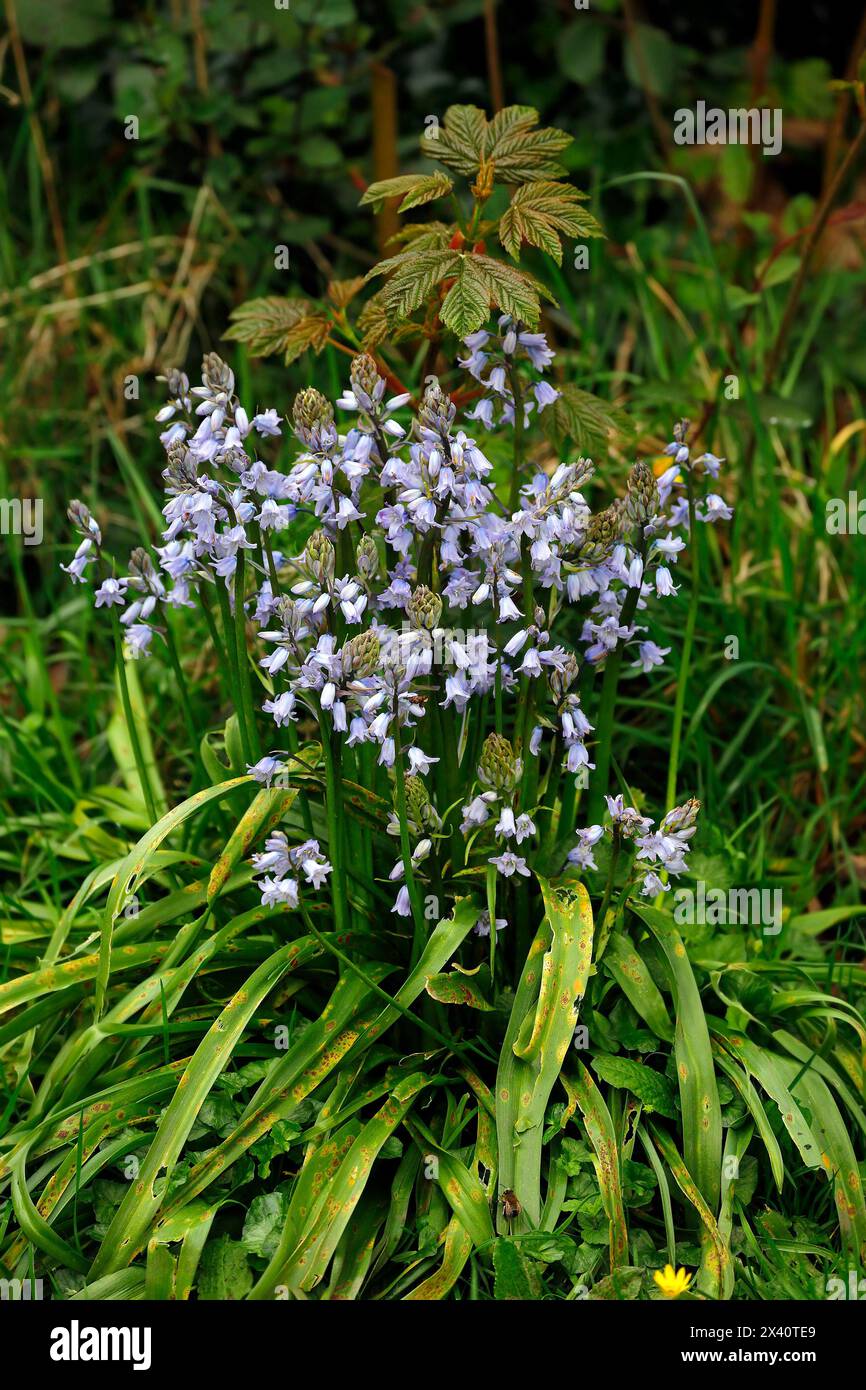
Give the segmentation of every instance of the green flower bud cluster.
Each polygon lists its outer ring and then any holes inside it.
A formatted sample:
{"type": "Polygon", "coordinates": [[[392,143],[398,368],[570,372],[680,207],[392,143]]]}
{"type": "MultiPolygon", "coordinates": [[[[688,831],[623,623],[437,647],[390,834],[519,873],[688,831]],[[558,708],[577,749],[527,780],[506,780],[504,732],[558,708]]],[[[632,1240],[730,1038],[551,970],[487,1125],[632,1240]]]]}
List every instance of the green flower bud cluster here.
{"type": "Polygon", "coordinates": [[[379,553],[375,542],[370,534],[364,533],[356,549],[356,561],[359,575],[366,581],[370,581],[377,575],[379,567],[379,553]]]}
{"type": "Polygon", "coordinates": [[[424,585],[419,585],[413,592],[407,606],[407,613],[412,624],[415,628],[431,631],[437,627],[441,617],[443,605],[441,598],[424,585]]]}
{"type": "Polygon", "coordinates": [[[624,505],[621,499],[617,499],[606,508],[592,517],[587,528],[586,538],[580,552],[580,560],[598,563],[606,557],[621,538],[623,533],[624,505]]]}
{"type": "Polygon", "coordinates": [[[309,537],[304,554],[304,566],[322,587],[333,580],[335,568],[335,550],[333,545],[324,530],[320,529],[309,537]]]}
{"type": "Polygon", "coordinates": [[[376,632],[371,629],[353,636],[343,648],[343,663],[345,672],[360,679],[372,675],[379,665],[380,653],[380,642],[376,632]]]}
{"type": "Polygon", "coordinates": [[[631,470],[628,481],[628,490],[626,502],[626,513],[631,524],[644,526],[649,523],[658,512],[660,503],[657,483],[651,467],[647,464],[639,461],[635,463],[631,470]]]}
{"type": "Polygon", "coordinates": [[[300,391],[295,398],[293,405],[293,418],[296,426],[302,434],[308,434],[317,428],[331,425],[335,419],[332,405],[317,389],[311,387],[300,391]]]}
{"type": "MultiPolygon", "coordinates": [[[[438,833],[442,827],[442,820],[430,800],[426,785],[421,777],[411,774],[404,774],[404,783],[408,828],[415,838],[429,832],[438,833]]],[[[387,828],[390,835],[398,838],[400,833],[399,819],[396,810],[391,817],[387,828]]]]}
{"type": "Polygon", "coordinates": [[[522,777],[523,766],[521,758],[516,755],[509,740],[499,734],[491,733],[485,740],[477,770],[479,780],[486,786],[494,788],[501,792],[512,792],[522,777]]]}

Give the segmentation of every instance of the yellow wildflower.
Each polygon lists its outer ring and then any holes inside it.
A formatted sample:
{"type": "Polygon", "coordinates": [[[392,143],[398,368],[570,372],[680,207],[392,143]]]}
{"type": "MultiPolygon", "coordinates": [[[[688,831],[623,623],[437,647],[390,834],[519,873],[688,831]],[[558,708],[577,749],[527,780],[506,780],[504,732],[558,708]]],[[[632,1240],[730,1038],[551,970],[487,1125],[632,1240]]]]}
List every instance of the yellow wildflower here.
{"type": "Polygon", "coordinates": [[[653,1278],[666,1298],[672,1299],[677,1297],[688,1289],[692,1279],[692,1275],[687,1273],[684,1267],[675,1271],[672,1265],[667,1264],[663,1272],[655,1271],[653,1278]]]}

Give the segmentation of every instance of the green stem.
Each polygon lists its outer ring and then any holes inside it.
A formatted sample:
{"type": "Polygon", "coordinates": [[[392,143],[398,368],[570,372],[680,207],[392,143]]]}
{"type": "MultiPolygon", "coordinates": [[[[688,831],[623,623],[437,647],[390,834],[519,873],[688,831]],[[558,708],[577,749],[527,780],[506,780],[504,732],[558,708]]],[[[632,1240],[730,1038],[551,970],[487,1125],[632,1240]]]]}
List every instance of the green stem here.
{"type": "Polygon", "coordinates": [[[238,720],[241,740],[245,761],[252,764],[255,760],[252,755],[252,746],[250,742],[243,713],[243,707],[240,691],[240,682],[237,661],[237,649],[229,605],[227,588],[221,579],[217,578],[216,590],[222,625],[231,698],[238,720]]]}
{"type": "Polygon", "coordinates": [[[193,755],[199,769],[204,772],[200,749],[200,738],[192,708],[187,684],[169,621],[166,621],[165,638],[170,661],[175,674],[182,710],[193,755]]]}
{"type": "Polygon", "coordinates": [[[404,876],[412,907],[413,923],[413,939],[411,959],[411,969],[415,966],[423,951],[425,940],[423,907],[419,887],[415,878],[412,863],[402,756],[399,746],[399,725],[395,717],[394,724],[394,735],[398,750],[395,765],[395,782],[397,810],[400,831],[401,853],[404,870],[404,876]]]}
{"type": "Polygon", "coordinates": [[[687,474],[688,498],[692,551],[691,586],[690,600],[676,692],[667,781],[665,810],[671,809],[675,804],[680,751],[687,685],[698,610],[700,577],[700,551],[697,532],[695,503],[691,475],[687,474]]]}
{"type": "Polygon", "coordinates": [[[426,1021],[401,1004],[384,990],[378,984],[366,971],[337,946],[327,940],[313,923],[308,911],[301,900],[299,904],[299,909],[306,928],[325,950],[329,952],[366,984],[375,994],[410,1021],[432,1036],[436,1041],[450,1052],[463,1052],[463,1047],[452,1037],[447,1037],[426,1021]]]}
{"type": "MultiPolygon", "coordinates": [[[[605,666],[596,729],[597,743],[596,768],[592,778],[588,815],[588,824],[598,823],[601,817],[603,798],[608,789],[608,780],[612,748],[613,727],[619,676],[626,640],[622,638],[607,658],[605,666]]],[[[627,628],[631,625],[640,595],[641,584],[629,589],[621,611],[620,625],[627,628]]],[[[645,545],[642,538],[636,549],[642,561],[645,553],[645,545]]]]}
{"type": "Polygon", "coordinates": [[[124,715],[147,811],[151,824],[155,824],[159,818],[151,789],[150,782],[133,714],[127,679],[120,623],[113,604],[110,608],[115,647],[116,659],[124,715]]]}
{"type": "Polygon", "coordinates": [[[343,850],[342,787],[339,744],[325,712],[318,709],[326,782],[325,793],[327,822],[329,841],[329,854],[332,866],[331,887],[335,930],[341,937],[347,932],[349,923],[349,908],[345,862],[343,850]]]}
{"type": "Polygon", "coordinates": [[[246,640],[244,596],[245,592],[245,554],[241,548],[237,555],[234,590],[234,632],[237,658],[238,686],[242,709],[239,713],[246,725],[248,738],[254,761],[262,755],[255,715],[246,640]]]}

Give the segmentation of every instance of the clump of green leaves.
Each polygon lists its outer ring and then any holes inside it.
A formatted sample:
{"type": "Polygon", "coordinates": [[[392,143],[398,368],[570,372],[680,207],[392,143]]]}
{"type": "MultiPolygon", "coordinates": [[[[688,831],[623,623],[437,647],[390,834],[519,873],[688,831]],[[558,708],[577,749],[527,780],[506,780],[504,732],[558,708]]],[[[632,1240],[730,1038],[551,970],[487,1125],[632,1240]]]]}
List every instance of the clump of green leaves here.
{"type": "Polygon", "coordinates": [[[542,300],[554,302],[544,283],[520,264],[523,248],[536,247],[561,265],[563,237],[602,237],[602,227],[585,206],[586,195],[565,181],[566,170],[558,158],[573,138],[565,131],[538,126],[538,112],[529,106],[506,107],[491,120],[475,106],[450,106],[441,127],[429,128],[422,140],[423,152],[452,172],[410,173],[369,185],[360,202],[378,208],[391,199],[399,199],[400,214],[447,199],[452,218],[410,222],[396,234],[399,250],[375,266],[364,279],[332,282],[322,303],[299,298],[266,297],[251,301],[234,312],[227,337],[246,343],[255,356],[282,354],[287,365],[309,349],[320,352],[330,340],[371,350],[383,343],[419,339],[438,342],[447,330],[460,339],[482,327],[493,308],[533,328],[539,322],[542,300]],[[367,299],[352,326],[345,312],[366,283],[383,278],[385,283],[367,299]]]}

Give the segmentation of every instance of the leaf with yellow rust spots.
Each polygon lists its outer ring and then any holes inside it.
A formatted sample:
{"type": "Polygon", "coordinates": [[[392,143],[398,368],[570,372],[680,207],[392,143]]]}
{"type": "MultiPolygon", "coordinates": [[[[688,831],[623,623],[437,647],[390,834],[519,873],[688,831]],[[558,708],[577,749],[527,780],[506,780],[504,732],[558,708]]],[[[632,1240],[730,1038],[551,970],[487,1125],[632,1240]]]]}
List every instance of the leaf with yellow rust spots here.
{"type": "Polygon", "coordinates": [[[457,971],[452,971],[431,976],[427,979],[425,987],[428,994],[440,1003],[465,1006],[484,1011],[493,1011],[494,1006],[488,1002],[476,983],[457,971]]]}
{"type": "Polygon", "coordinates": [[[593,1150],[593,1161],[606,1214],[609,1222],[611,1271],[624,1266],[628,1258],[628,1238],[620,1172],[620,1159],[614,1127],[608,1108],[600,1091],[586,1067],[579,1061],[575,1080],[563,1079],[570,1101],[574,1101],[580,1108],[593,1150]]]}
{"type": "Polygon", "coordinates": [[[573,1037],[580,1001],[584,994],[592,963],[593,923],[590,899],[582,884],[555,885],[539,877],[546,917],[532,946],[516,997],[501,1054],[497,1085],[497,1122],[499,1145],[501,1190],[511,1188],[516,1194],[525,1215],[518,1219],[537,1227],[541,1214],[541,1159],[544,1117],[547,1103],[573,1037]]]}

